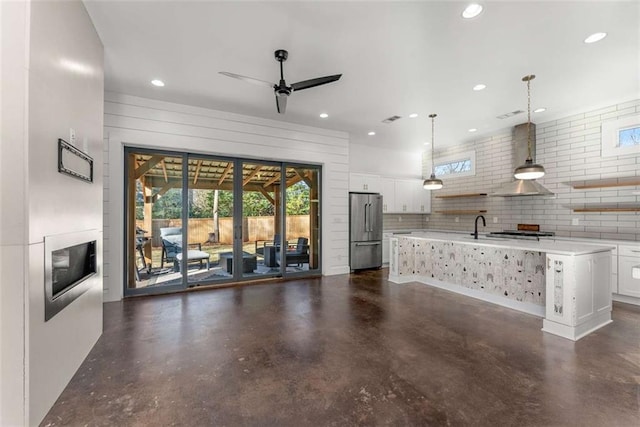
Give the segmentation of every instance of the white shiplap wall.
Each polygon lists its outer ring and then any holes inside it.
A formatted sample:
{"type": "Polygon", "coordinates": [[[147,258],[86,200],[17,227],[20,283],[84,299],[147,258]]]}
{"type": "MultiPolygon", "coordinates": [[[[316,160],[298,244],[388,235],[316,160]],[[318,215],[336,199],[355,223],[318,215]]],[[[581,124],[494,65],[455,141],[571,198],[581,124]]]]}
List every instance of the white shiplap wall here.
{"type": "Polygon", "coordinates": [[[127,95],[105,92],[105,136],[108,153],[105,166],[104,229],[105,300],[120,300],[123,293],[123,237],[124,215],[123,209],[124,191],[124,145],[257,159],[303,162],[323,165],[322,188],[323,203],[322,208],[322,273],[326,275],[348,273],[348,199],[349,139],[346,133],[196,107],[153,100],[127,95]]]}
{"type": "MultiPolygon", "coordinates": [[[[537,124],[536,133],[537,149],[536,160],[545,166],[546,175],[538,181],[554,193],[555,197],[526,196],[522,197],[494,197],[448,200],[436,199],[437,192],[432,192],[432,211],[450,209],[486,209],[487,231],[515,228],[518,223],[538,223],[544,231],[552,231],[561,236],[632,240],[640,241],[640,213],[575,213],[569,208],[575,205],[626,202],[640,202],[640,196],[632,194],[638,187],[624,187],[584,190],[573,189],[568,183],[583,180],[606,178],[640,176],[640,155],[601,158],[601,126],[603,122],[630,116],[640,113],[640,100],[635,100],[551,121],[537,124]],[[578,218],[578,225],[571,225],[574,218],[578,218]],[[493,217],[499,220],[493,224],[493,217]]],[[[511,181],[513,168],[512,151],[513,138],[511,131],[478,140],[436,153],[436,157],[471,150],[476,150],[476,176],[451,179],[443,178],[445,185],[440,193],[447,194],[496,191],[503,183],[511,181]]],[[[427,224],[431,229],[473,230],[474,215],[463,215],[457,216],[432,213],[427,224]]],[[[426,156],[423,165],[425,175],[430,172],[430,161],[426,156]]]]}

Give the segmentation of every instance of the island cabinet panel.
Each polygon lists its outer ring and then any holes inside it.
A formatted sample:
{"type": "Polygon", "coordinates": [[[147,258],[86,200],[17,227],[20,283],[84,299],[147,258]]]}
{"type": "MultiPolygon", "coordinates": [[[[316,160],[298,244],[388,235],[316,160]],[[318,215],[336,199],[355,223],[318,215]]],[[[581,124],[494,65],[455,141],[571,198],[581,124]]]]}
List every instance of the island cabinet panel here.
{"type": "Polygon", "coordinates": [[[390,261],[389,281],[396,283],[420,282],[431,286],[438,287],[528,313],[544,317],[542,330],[574,341],[611,322],[611,251],[615,247],[608,245],[588,245],[569,242],[543,241],[496,241],[489,239],[476,240],[468,236],[452,233],[430,232],[415,236],[394,237],[390,239],[390,261]]]}
{"type": "Polygon", "coordinates": [[[569,339],[576,340],[601,327],[611,322],[611,296],[609,283],[611,275],[611,258],[610,253],[603,252],[577,256],[546,254],[547,267],[546,286],[547,299],[545,319],[543,323],[543,330],[569,339]]]}
{"type": "Polygon", "coordinates": [[[399,276],[399,243],[397,238],[389,238],[389,274],[392,276],[399,276]]]}

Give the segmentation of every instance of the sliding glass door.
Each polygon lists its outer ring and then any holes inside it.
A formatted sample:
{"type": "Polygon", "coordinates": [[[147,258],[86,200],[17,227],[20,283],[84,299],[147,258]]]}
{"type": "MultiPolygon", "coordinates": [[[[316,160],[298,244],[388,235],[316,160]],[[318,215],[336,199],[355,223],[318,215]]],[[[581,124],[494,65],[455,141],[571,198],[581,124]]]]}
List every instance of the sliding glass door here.
{"type": "Polygon", "coordinates": [[[286,176],[284,183],[285,192],[286,242],[287,249],[284,254],[285,275],[293,275],[301,273],[320,272],[320,189],[319,184],[320,170],[319,166],[292,165],[288,163],[285,167],[286,176]]]}
{"type": "Polygon", "coordinates": [[[143,293],[146,288],[162,288],[163,293],[171,289],[179,289],[183,287],[182,272],[178,261],[184,241],[182,230],[183,194],[183,156],[159,152],[138,151],[140,152],[127,152],[126,157],[125,173],[127,178],[125,203],[126,207],[125,263],[126,267],[126,289],[129,294],[143,293]]]}
{"type": "Polygon", "coordinates": [[[185,269],[187,273],[187,286],[193,286],[228,281],[233,277],[232,264],[234,253],[233,218],[234,194],[234,159],[214,158],[215,157],[188,155],[187,202],[187,232],[188,240],[187,265],[185,269]]]}
{"type": "Polygon", "coordinates": [[[277,258],[280,252],[282,232],[281,179],[281,167],[279,163],[244,161],[242,165],[242,265],[242,278],[280,276],[281,269],[277,258]]]}
{"type": "Polygon", "coordinates": [[[125,295],[157,293],[183,289],[188,287],[293,275],[318,274],[320,270],[320,167],[272,162],[127,148],[125,152],[126,158],[125,295]]]}

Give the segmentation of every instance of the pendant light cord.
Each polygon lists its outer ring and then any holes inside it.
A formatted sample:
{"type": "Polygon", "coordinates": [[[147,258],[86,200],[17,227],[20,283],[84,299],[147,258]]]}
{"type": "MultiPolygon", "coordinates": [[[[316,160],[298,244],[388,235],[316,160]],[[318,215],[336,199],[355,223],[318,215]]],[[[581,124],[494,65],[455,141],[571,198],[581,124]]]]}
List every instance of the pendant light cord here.
{"type": "Polygon", "coordinates": [[[434,127],[435,115],[433,115],[431,116],[432,124],[432,151],[432,174],[436,173],[435,172],[434,163],[434,142],[435,144],[434,137],[434,127]]]}
{"type": "Polygon", "coordinates": [[[531,78],[528,78],[527,81],[528,103],[528,117],[527,128],[528,150],[528,159],[532,159],[531,154],[531,137],[530,130],[531,120],[531,116],[530,111],[531,113],[530,102],[530,84],[531,78]]]}

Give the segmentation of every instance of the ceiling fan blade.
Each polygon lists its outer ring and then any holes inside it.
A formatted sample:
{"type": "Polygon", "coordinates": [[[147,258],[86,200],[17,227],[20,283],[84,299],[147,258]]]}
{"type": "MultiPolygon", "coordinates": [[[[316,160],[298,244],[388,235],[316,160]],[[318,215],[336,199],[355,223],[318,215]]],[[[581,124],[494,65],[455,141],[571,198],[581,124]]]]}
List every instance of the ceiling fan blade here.
{"type": "Polygon", "coordinates": [[[288,96],[284,95],[280,95],[276,94],[276,104],[278,113],[283,114],[285,114],[288,96]]]}
{"type": "Polygon", "coordinates": [[[267,87],[273,89],[275,85],[272,83],[262,80],[233,73],[227,72],[219,72],[219,74],[234,78],[253,84],[267,87]]]}
{"type": "Polygon", "coordinates": [[[303,81],[292,84],[291,86],[294,91],[297,91],[318,86],[329,83],[339,80],[342,74],[333,75],[303,81]]]}

